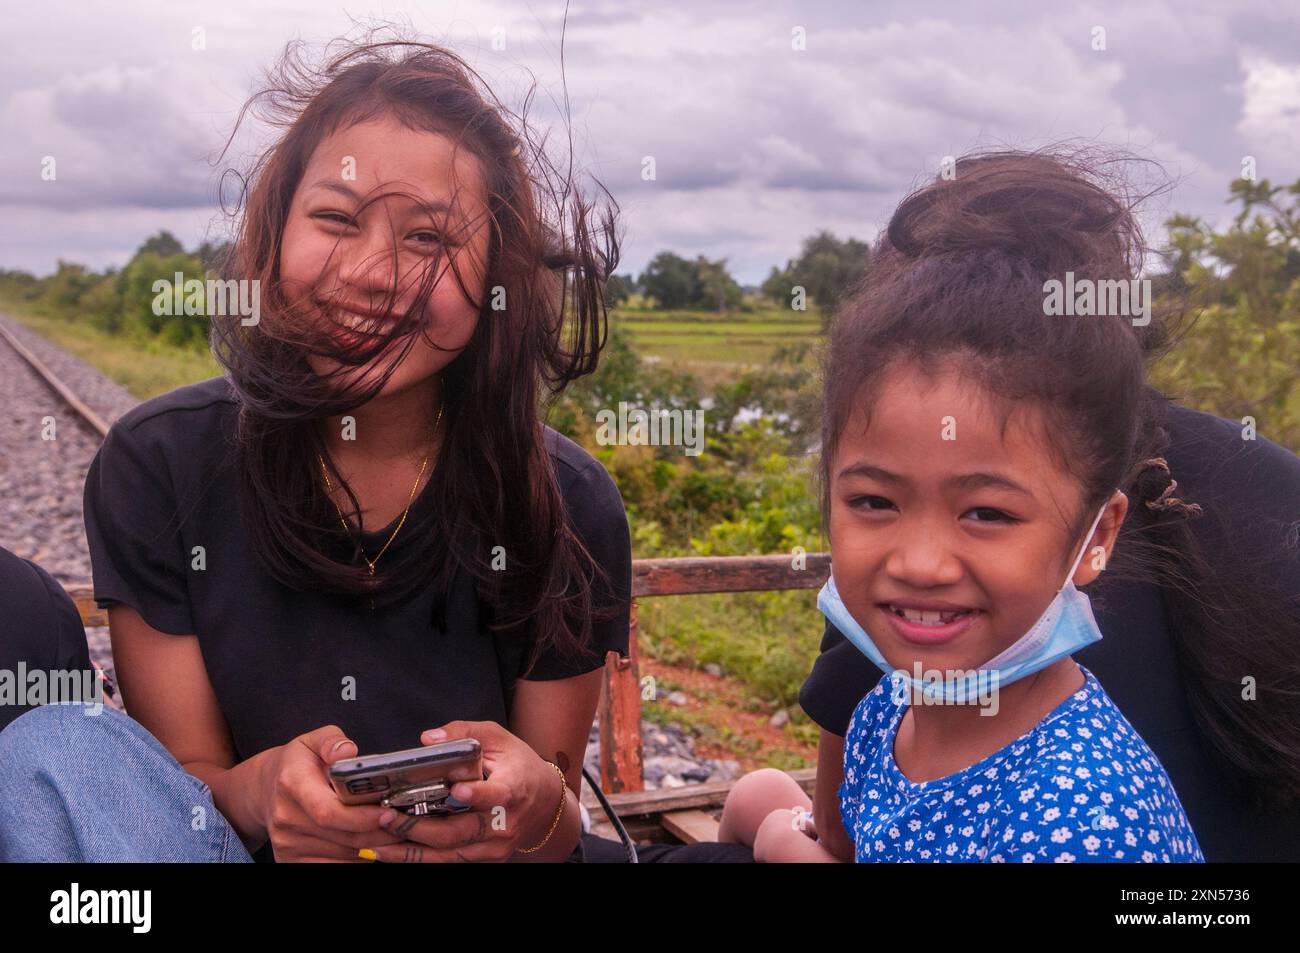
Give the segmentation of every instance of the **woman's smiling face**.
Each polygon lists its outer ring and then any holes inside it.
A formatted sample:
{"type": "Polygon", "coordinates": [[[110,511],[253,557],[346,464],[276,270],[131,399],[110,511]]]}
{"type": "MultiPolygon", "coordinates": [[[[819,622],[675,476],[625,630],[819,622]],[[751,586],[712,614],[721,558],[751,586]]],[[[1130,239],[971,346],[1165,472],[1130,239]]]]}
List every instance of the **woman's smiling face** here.
{"type": "MultiPolygon", "coordinates": [[[[856,410],[841,435],[830,471],[830,533],[836,586],[850,613],[869,633],[891,665],[910,671],[918,660],[924,669],[967,670],[982,666],[1025,633],[1055,596],[1082,540],[1070,538],[1069,522],[1078,520],[1084,497],[1079,481],[1061,470],[1043,446],[1038,409],[1016,406],[1003,433],[1001,414],[979,387],[949,368],[925,374],[896,363],[886,374],[874,396],[869,426],[861,410],[856,410]]],[[[1095,540],[1108,548],[1123,517],[1123,503],[1116,501],[1119,516],[1111,528],[1109,511],[1095,540]]],[[[1090,581],[1098,573],[1086,558],[1073,577],[1078,585],[1090,581]]]]}
{"type": "MultiPolygon", "coordinates": [[[[375,339],[347,331],[347,327],[380,334],[415,306],[422,282],[436,281],[422,309],[413,316],[412,329],[422,332],[380,393],[391,396],[433,376],[458,356],[474,332],[483,298],[490,227],[480,164],[473,155],[443,134],[410,129],[387,117],[336,130],[317,146],[296,188],[284,230],[278,270],[286,295],[318,316],[318,328],[333,323],[342,326],[331,332],[336,347],[352,352],[374,346],[375,339]]],[[[402,338],[370,362],[349,368],[328,357],[313,354],[308,360],[319,375],[332,375],[339,386],[367,387],[401,356],[402,338]]]]}

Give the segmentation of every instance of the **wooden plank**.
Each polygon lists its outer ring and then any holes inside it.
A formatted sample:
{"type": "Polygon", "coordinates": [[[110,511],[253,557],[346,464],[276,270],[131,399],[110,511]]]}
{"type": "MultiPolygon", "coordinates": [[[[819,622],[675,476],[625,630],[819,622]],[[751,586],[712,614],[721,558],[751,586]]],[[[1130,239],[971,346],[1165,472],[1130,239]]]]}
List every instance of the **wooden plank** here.
{"type": "Polygon", "coordinates": [[[65,586],[65,589],[76,605],[83,623],[87,627],[108,626],[108,621],[107,611],[97,607],[94,600],[92,587],[84,585],[65,586]]]}
{"type": "Polygon", "coordinates": [[[699,809],[671,811],[661,815],[661,823],[666,830],[685,844],[708,842],[718,842],[719,822],[711,814],[699,809]]]}
{"type": "MultiPolygon", "coordinates": [[[[634,844],[665,843],[676,843],[675,839],[659,824],[657,817],[622,818],[624,827],[634,844]]],[[[598,806],[592,814],[590,833],[608,840],[619,840],[619,835],[612,825],[608,823],[598,806]]]]}
{"type": "MultiPolygon", "coordinates": [[[[731,557],[713,557],[634,560],[634,596],[654,596],[716,592],[771,590],[820,587],[829,575],[830,554],[816,553],[806,555],[806,569],[792,569],[793,556],[731,557]]],[[[86,626],[107,626],[107,613],[94,605],[91,587],[83,585],[70,585],[65,587],[76,603],[86,626]]],[[[635,690],[639,699],[640,688],[638,683],[635,690]]]]}
{"type": "Polygon", "coordinates": [[[812,553],[797,555],[741,556],[733,557],[699,557],[633,560],[633,597],[729,592],[819,588],[830,575],[830,553],[812,553]]]}
{"type": "MultiPolygon", "coordinates": [[[[654,814],[660,815],[671,811],[721,806],[734,784],[733,779],[651,791],[614,793],[607,796],[611,806],[620,817],[633,815],[654,814]]],[[[815,783],[816,768],[808,768],[787,772],[810,796],[815,783]]]]}
{"type": "MultiPolygon", "coordinates": [[[[677,824],[681,831],[670,831],[665,819],[670,816],[683,816],[686,812],[697,811],[706,815],[722,806],[735,781],[720,781],[649,792],[632,792],[607,796],[611,806],[634,841],[638,843],[672,843],[682,839],[682,834],[699,837],[701,828],[677,824]]],[[[594,793],[585,785],[582,794],[582,802],[590,812],[592,833],[608,839],[617,839],[617,834],[607,818],[594,793]]],[[[811,798],[817,769],[810,768],[787,772],[811,798]]],[[[716,841],[716,831],[710,837],[716,841]]]]}

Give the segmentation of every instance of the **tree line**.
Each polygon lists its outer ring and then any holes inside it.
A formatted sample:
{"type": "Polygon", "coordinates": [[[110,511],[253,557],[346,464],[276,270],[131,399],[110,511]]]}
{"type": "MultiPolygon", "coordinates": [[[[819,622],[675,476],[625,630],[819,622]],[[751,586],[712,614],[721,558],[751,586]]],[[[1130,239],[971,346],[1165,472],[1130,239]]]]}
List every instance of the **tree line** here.
{"type": "MultiPolygon", "coordinates": [[[[815,309],[825,317],[830,314],[841,299],[864,275],[868,266],[869,244],[853,238],[841,239],[827,230],[805,239],[798,255],[781,267],[773,266],[768,276],[756,290],[760,297],[774,304],[804,310],[815,309]]],[[[702,255],[689,260],[668,250],[656,255],[639,275],[615,275],[610,279],[609,296],[611,304],[622,304],[635,293],[650,299],[654,306],[666,310],[707,310],[721,314],[751,308],[745,297],[745,291],[730,273],[726,259],[713,260],[702,255]]]]}

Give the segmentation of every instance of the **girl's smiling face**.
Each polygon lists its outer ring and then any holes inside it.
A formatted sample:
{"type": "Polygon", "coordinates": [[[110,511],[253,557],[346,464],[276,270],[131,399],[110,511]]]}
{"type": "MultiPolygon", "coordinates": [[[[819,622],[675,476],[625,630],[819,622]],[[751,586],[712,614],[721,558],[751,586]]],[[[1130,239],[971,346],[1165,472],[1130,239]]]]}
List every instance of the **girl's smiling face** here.
{"type": "Polygon", "coordinates": [[[431,377],[456,358],[474,333],[484,289],[490,228],[480,163],[445,134],[410,129],[389,118],[355,124],[336,131],[318,144],[296,188],[282,236],[278,273],[287,297],[318,317],[318,326],[339,325],[330,332],[336,347],[353,352],[375,346],[371,334],[383,333],[415,306],[423,282],[436,281],[422,308],[413,317],[412,330],[420,330],[403,360],[401,338],[368,363],[348,367],[317,353],[308,357],[313,370],[346,386],[363,389],[377,380],[393,362],[401,362],[380,393],[391,396],[431,377]]]}
{"type": "MultiPolygon", "coordinates": [[[[875,390],[870,421],[857,409],[841,434],[831,469],[829,527],[836,587],[853,617],[869,632],[890,664],[910,672],[918,660],[925,669],[970,670],[983,665],[1024,634],[1043,612],[1061,585],[1083,540],[1071,537],[1085,501],[1080,481],[1060,468],[1043,444],[1043,421],[1037,408],[1017,405],[1003,429],[999,403],[948,365],[924,374],[909,365],[894,363],[875,390]]],[[[1097,577],[1091,555],[1100,544],[1108,555],[1128,504],[1124,495],[1114,494],[1073,580],[1081,586],[1097,577]]]]}

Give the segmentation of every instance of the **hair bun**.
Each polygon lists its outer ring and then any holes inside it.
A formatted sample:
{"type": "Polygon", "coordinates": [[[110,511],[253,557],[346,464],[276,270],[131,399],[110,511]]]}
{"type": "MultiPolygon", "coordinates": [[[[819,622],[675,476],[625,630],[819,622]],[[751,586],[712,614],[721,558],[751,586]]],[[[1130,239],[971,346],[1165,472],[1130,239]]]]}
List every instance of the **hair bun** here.
{"type": "Polygon", "coordinates": [[[953,178],[940,178],[909,196],[898,208],[887,229],[888,243],[911,259],[976,253],[1020,259],[1047,276],[1071,271],[1100,274],[1116,278],[1131,277],[1140,261],[1140,233],[1129,206],[1098,185],[1069,156],[1041,153],[985,153],[959,159],[953,178]]]}

